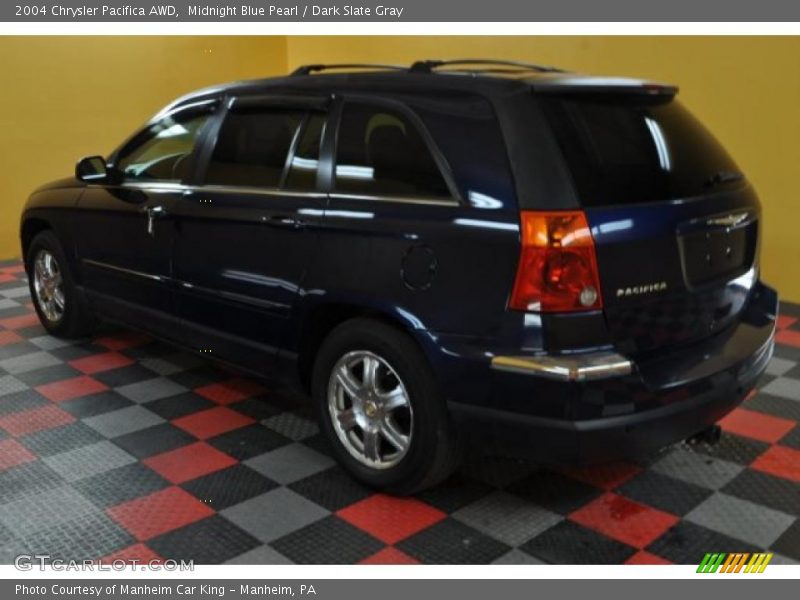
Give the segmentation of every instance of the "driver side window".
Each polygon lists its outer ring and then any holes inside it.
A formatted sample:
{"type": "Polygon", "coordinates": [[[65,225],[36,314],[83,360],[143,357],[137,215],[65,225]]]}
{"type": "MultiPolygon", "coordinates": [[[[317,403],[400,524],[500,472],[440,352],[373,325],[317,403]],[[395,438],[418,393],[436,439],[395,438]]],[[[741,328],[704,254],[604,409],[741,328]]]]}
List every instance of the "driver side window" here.
{"type": "Polygon", "coordinates": [[[211,112],[198,113],[193,111],[168,115],[138,135],[118,156],[115,167],[127,182],[148,182],[152,181],[167,182],[181,182],[189,173],[190,156],[195,146],[196,141],[206,124],[212,116],[211,112]]]}

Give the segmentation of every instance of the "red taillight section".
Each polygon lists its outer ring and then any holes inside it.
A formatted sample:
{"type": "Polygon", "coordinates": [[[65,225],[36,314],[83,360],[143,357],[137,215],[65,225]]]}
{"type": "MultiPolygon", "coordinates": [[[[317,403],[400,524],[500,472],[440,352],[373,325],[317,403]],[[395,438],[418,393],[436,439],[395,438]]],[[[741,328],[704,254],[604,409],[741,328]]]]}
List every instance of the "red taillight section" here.
{"type": "Polygon", "coordinates": [[[555,212],[521,211],[522,249],[515,283],[509,307],[520,310],[543,312],[561,312],[602,309],[598,270],[593,239],[585,215],[582,211],[555,212]]]}

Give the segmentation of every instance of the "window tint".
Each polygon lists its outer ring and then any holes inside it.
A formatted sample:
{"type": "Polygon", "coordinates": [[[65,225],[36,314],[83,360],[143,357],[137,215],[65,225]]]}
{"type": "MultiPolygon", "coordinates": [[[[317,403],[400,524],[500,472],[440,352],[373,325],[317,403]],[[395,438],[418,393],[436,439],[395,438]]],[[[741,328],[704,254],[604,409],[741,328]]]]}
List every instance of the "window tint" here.
{"type": "Polygon", "coordinates": [[[709,132],[671,96],[650,96],[629,94],[619,95],[545,98],[541,100],[570,169],[582,203],[587,206],[593,206],[648,202],[693,196],[709,192],[716,174],[737,172],[735,164],[709,132]]]}
{"type": "Polygon", "coordinates": [[[166,117],[141,134],[121,152],[116,161],[116,167],[124,176],[126,181],[168,181],[179,182],[188,175],[189,159],[201,130],[211,117],[211,113],[184,112],[166,117]]]}
{"type": "Polygon", "coordinates": [[[450,193],[434,159],[419,132],[403,113],[382,107],[358,103],[347,103],[344,108],[337,141],[337,154],[335,188],[338,192],[361,194],[375,194],[438,197],[450,197],[450,193]]]}
{"type": "Polygon", "coordinates": [[[279,186],[291,144],[304,117],[304,112],[272,109],[257,109],[244,111],[230,112],[221,127],[204,181],[209,184],[275,188],[279,186]]]}
{"type": "Polygon", "coordinates": [[[290,168],[285,185],[288,189],[305,191],[315,189],[319,158],[320,144],[326,120],[326,115],[312,114],[307,121],[290,164],[290,168]]]}

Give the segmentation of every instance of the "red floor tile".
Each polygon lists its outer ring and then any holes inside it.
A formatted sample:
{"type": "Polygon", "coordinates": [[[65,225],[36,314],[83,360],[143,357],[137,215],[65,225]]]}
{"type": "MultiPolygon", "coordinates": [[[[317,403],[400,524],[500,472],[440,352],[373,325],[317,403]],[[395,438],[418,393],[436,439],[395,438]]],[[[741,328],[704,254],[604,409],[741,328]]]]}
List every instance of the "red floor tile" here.
{"type": "Polygon", "coordinates": [[[153,340],[145,334],[131,331],[126,331],[115,335],[98,338],[94,340],[95,344],[100,345],[112,351],[118,351],[134,347],[143,345],[153,340]]]}
{"type": "Polygon", "coordinates": [[[0,320],[0,328],[11,330],[21,329],[40,324],[37,314],[35,312],[29,314],[1,319],[0,320]]]}
{"type": "Polygon", "coordinates": [[[756,459],[750,466],[754,469],[797,482],[800,482],[800,451],[792,448],[777,445],[771,447],[756,459]]]}
{"type": "Polygon", "coordinates": [[[137,543],[100,559],[97,561],[101,564],[111,564],[116,562],[131,563],[135,563],[139,565],[144,565],[158,563],[163,563],[163,558],[156,553],[144,543],[137,543]]]}
{"type": "Polygon", "coordinates": [[[20,262],[19,264],[2,268],[0,271],[5,274],[15,274],[20,275],[24,273],[25,269],[24,265],[20,262]]]}
{"type": "Polygon", "coordinates": [[[87,395],[107,390],[108,386],[88,376],[85,375],[38,386],[34,389],[44,396],[54,402],[60,402],[87,395]]]}
{"type": "Polygon", "coordinates": [[[609,491],[621,485],[636,475],[641,472],[641,468],[635,465],[626,463],[614,463],[614,464],[575,468],[564,469],[563,473],[569,476],[599,488],[609,491]]]}
{"type": "Polygon", "coordinates": [[[11,435],[17,437],[35,432],[41,430],[50,429],[73,422],[76,418],[55,406],[48,405],[39,408],[18,412],[7,415],[0,418],[0,427],[11,435]]]}
{"type": "Polygon", "coordinates": [[[138,541],[144,541],[215,514],[211,508],[187,492],[178,487],[171,487],[166,489],[107,509],[108,515],[133,535],[138,541]]]}
{"type": "Polygon", "coordinates": [[[569,518],[575,522],[622,542],[640,548],[645,547],[680,520],[677,516],[649,507],[613,493],[607,493],[596,500],[572,513],[569,518]]]}
{"type": "Polygon", "coordinates": [[[0,346],[3,346],[19,342],[25,340],[20,335],[13,331],[8,330],[6,331],[0,331],[0,346]]]}
{"type": "Polygon", "coordinates": [[[235,378],[224,382],[211,384],[200,387],[194,390],[194,392],[218,404],[226,405],[258,395],[266,391],[264,387],[252,380],[244,378],[235,378]]]}
{"type": "Polygon", "coordinates": [[[430,526],[445,518],[446,514],[433,507],[413,498],[401,498],[380,494],[376,494],[347,507],[337,512],[337,516],[368,533],[387,544],[393,544],[430,526]]]}
{"type": "Polygon", "coordinates": [[[420,564],[417,560],[397,549],[393,547],[387,547],[363,560],[359,564],[387,565],[420,564]]]}
{"type": "Polygon", "coordinates": [[[200,439],[205,439],[255,423],[254,419],[225,407],[221,406],[188,415],[177,419],[171,423],[200,439]]]}
{"type": "Polygon", "coordinates": [[[769,443],[775,443],[796,426],[793,420],[785,419],[742,408],[737,408],[719,422],[723,430],[743,436],[769,443]]]}
{"type": "Polygon", "coordinates": [[[4,283],[11,282],[16,280],[16,278],[13,274],[0,272],[0,283],[4,283]]]}
{"type": "Polygon", "coordinates": [[[792,317],[784,315],[778,315],[776,322],[776,327],[778,330],[785,329],[791,326],[796,323],[798,319],[796,317],[792,317]]]}
{"type": "Polygon", "coordinates": [[[625,561],[625,564],[632,565],[669,565],[673,563],[663,558],[645,551],[640,551],[635,554],[625,561]]]}
{"type": "Polygon", "coordinates": [[[776,332],[775,337],[776,342],[780,344],[787,345],[800,348],[800,332],[792,329],[785,329],[776,332]]]}
{"type": "Polygon", "coordinates": [[[36,456],[14,439],[0,440],[0,471],[2,471],[18,465],[36,460],[36,456]]]}
{"type": "Polygon", "coordinates": [[[68,364],[74,368],[86,374],[91,374],[98,373],[134,364],[134,361],[128,357],[120,353],[112,351],[89,356],[71,361],[68,364]]]}
{"type": "Polygon", "coordinates": [[[199,442],[150,457],[142,462],[174,484],[179,484],[222,469],[238,463],[235,459],[203,442],[199,442]]]}

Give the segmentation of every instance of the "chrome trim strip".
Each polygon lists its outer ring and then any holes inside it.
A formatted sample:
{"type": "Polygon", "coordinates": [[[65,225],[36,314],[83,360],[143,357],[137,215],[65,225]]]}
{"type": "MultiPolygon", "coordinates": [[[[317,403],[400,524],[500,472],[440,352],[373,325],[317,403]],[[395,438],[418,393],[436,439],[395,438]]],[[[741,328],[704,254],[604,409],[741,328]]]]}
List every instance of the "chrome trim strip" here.
{"type": "Polygon", "coordinates": [[[569,356],[494,356],[491,361],[491,368],[495,370],[537,376],[562,381],[585,381],[603,379],[630,374],[633,370],[633,363],[621,355],[614,352],[598,352],[589,354],[569,356]]]}
{"type": "Polygon", "coordinates": [[[119,272],[138,277],[161,282],[166,280],[167,278],[158,275],[150,274],[117,266],[102,262],[89,259],[82,259],[84,264],[119,272]]]}
{"type": "Polygon", "coordinates": [[[253,187],[220,185],[209,184],[200,186],[184,186],[184,190],[199,194],[206,193],[222,193],[262,195],[269,196],[307,198],[324,199],[327,194],[320,192],[308,192],[278,189],[276,188],[257,188],[253,187]]]}
{"type": "Polygon", "coordinates": [[[456,207],[461,205],[455,198],[446,199],[423,197],[390,196],[378,195],[366,195],[339,193],[334,192],[329,195],[331,199],[343,200],[370,201],[392,203],[456,207]]]}

